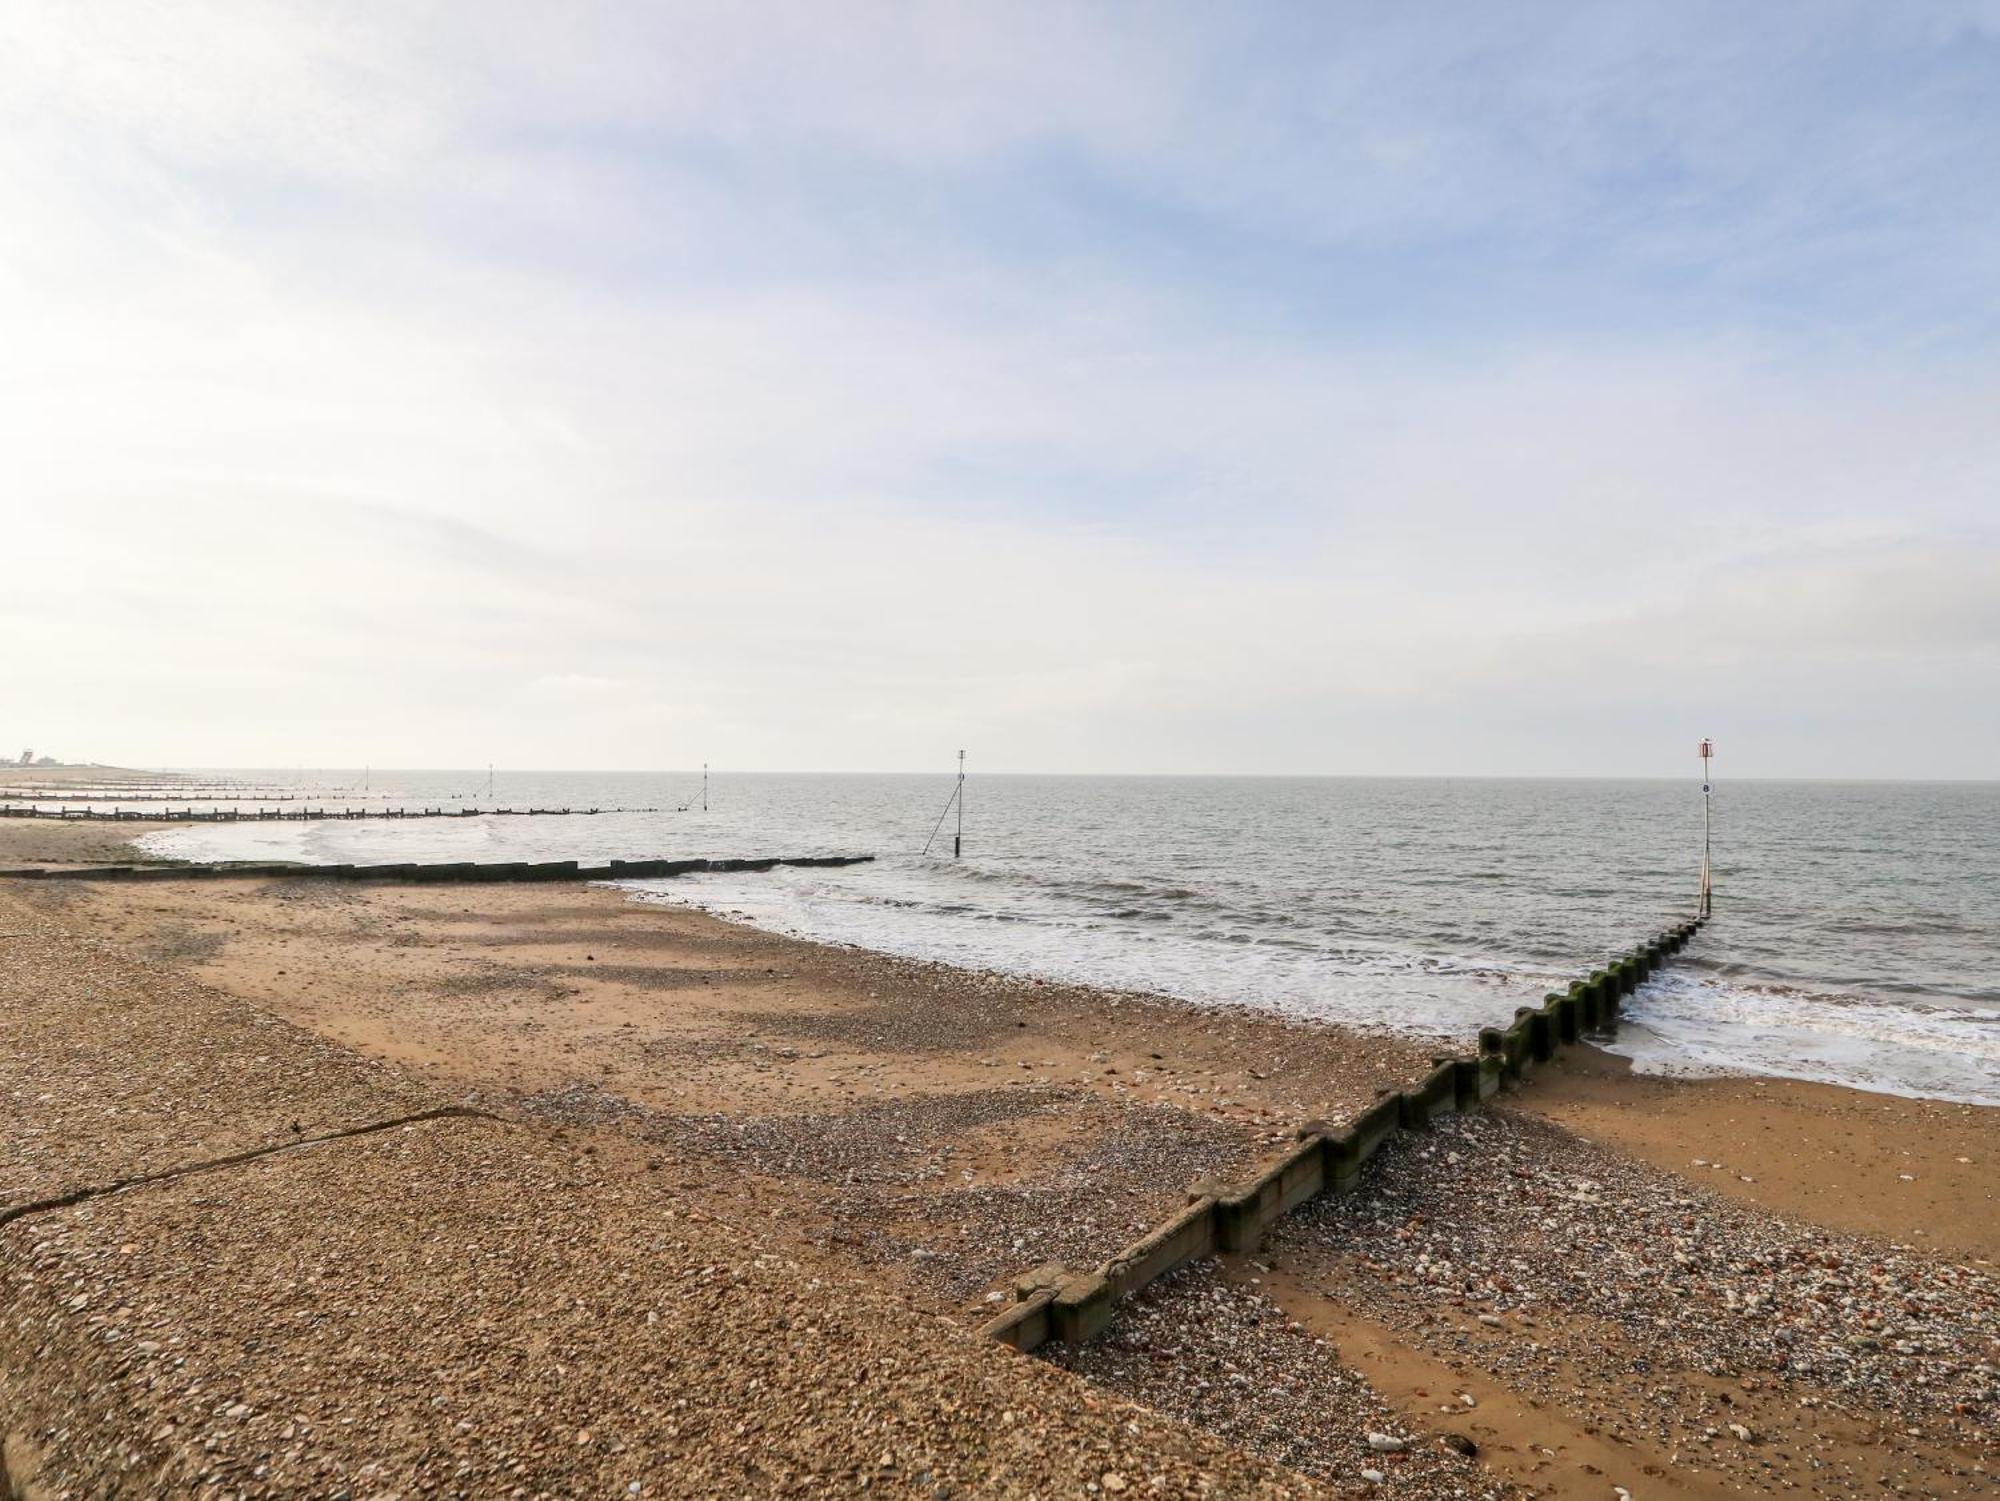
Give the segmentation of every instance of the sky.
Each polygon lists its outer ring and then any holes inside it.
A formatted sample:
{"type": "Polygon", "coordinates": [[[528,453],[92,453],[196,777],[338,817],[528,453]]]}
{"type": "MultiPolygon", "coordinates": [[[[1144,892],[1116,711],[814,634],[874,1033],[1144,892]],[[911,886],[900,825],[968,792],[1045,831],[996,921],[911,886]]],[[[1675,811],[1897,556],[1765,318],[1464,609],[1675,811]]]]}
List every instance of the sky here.
{"type": "Polygon", "coordinates": [[[961,746],[984,771],[1681,775],[1712,734],[1721,771],[1746,776],[2000,778],[2000,3],[1164,4],[161,4],[10,0],[0,19],[0,743],[121,764],[862,770],[946,767],[961,746]]]}

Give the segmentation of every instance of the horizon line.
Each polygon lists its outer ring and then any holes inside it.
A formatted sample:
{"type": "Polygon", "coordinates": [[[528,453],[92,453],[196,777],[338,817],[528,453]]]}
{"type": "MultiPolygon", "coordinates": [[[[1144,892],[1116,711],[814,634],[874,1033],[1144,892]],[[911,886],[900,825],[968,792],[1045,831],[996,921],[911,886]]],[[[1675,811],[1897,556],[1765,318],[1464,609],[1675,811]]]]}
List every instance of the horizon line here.
{"type": "MultiPolygon", "coordinates": [[[[1701,783],[1701,773],[1575,772],[1517,772],[1115,771],[980,771],[968,768],[967,777],[1004,778],[1054,777],[1180,780],[1374,780],[1629,781],[1701,783]]],[[[710,762],[707,766],[603,768],[543,766],[493,767],[496,774],[641,776],[645,775],[708,776],[933,776],[952,778],[958,774],[956,765],[945,767],[822,770],[793,768],[725,768],[710,762]]],[[[1984,785],[2000,783],[2000,777],[1915,775],[1791,774],[1713,775],[1714,785],[1783,782],[1896,784],[1921,783],[1984,785]]],[[[484,766],[379,766],[369,763],[352,767],[332,765],[292,768],[300,773],[485,774],[484,766]]],[[[150,774],[184,774],[194,772],[275,772],[285,767],[208,765],[134,767],[73,765],[66,768],[138,771],[150,774]]],[[[33,770],[0,765],[0,770],[33,770]]]]}

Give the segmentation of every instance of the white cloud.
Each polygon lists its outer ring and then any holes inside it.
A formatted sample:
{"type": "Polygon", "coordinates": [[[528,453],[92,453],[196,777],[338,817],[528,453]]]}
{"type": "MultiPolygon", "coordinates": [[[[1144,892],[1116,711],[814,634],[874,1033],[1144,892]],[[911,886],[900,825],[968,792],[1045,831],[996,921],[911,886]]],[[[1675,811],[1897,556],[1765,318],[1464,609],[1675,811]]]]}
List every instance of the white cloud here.
{"type": "Polygon", "coordinates": [[[1474,25],[1438,52],[1434,33],[1370,21],[1300,62],[1111,9],[985,10],[606,11],[557,25],[543,7],[405,9],[61,7],[11,9],[0,51],[0,438],[5,532],[17,560],[0,630],[38,645],[8,670],[12,732],[83,754],[151,762],[632,764],[908,766],[969,740],[992,766],[1276,770],[1535,770],[1560,730],[1572,770],[1645,770],[1706,706],[1726,701],[1770,770],[1978,771],[2000,745],[1960,700],[1993,686],[1999,375],[1989,360],[1809,362],[1780,335],[1728,321],[1625,338],[1351,334],[1137,261],[1116,237],[1070,259],[927,231],[924,186],[965,195],[1058,156],[1158,209],[1298,238],[1306,267],[1331,238],[1404,245],[1516,214],[1580,215],[1611,113],[1636,136],[1696,123],[1677,161],[1733,188],[1758,170],[1723,160],[1733,111],[1698,120],[1699,37],[1584,27],[1523,72],[1517,42],[1474,25]],[[1911,708],[1861,751],[1798,731],[1796,688],[1829,682],[1911,708]],[[837,220],[780,201],[821,161],[860,194],[837,220]],[[792,232],[890,252],[753,263],[732,261],[792,232]],[[1493,131],[1493,101],[1460,88],[1493,67],[1492,90],[1556,164],[1493,131]],[[1662,48],[1675,62],[1634,123],[1612,103],[1662,48]],[[1625,740],[1603,738],[1601,706],[1645,702],[1625,740]],[[587,727],[521,705],[572,704],[587,727]]]}

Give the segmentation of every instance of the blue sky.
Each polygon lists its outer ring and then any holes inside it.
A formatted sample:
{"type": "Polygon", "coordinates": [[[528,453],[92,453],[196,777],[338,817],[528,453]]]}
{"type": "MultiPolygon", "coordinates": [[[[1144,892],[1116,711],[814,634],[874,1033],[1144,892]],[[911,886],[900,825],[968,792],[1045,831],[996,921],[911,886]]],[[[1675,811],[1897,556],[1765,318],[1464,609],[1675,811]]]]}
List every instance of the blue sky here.
{"type": "Polygon", "coordinates": [[[0,602],[0,629],[54,639],[12,672],[0,733],[74,754],[144,762],[909,768],[969,743],[997,770],[1673,773],[1708,732],[1746,775],[2000,775],[2000,5],[944,5],[253,5],[17,4],[0,18],[0,509],[29,561],[0,602]]]}

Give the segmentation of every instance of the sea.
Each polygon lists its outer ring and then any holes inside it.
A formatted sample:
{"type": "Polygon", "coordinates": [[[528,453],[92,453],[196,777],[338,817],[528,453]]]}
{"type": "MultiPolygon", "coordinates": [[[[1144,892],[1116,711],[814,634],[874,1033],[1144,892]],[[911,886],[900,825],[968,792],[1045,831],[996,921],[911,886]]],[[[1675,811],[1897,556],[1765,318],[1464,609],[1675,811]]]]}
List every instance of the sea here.
{"type": "MultiPolygon", "coordinates": [[[[775,932],[951,964],[1318,1018],[1357,1029],[1461,1041],[1695,909],[1704,824],[1700,784],[1689,781],[973,775],[955,805],[953,775],[711,774],[667,773],[288,771],[207,772],[279,791],[305,790],[309,806],[600,807],[598,815],[191,826],[145,837],[154,852],[182,858],[370,862],[873,854],[871,864],[623,883],[634,900],[686,903],[775,932]]],[[[1822,1081],[1896,1094],[2000,1106],[2000,783],[1720,781],[1713,790],[1714,922],[1636,996],[1613,1049],[1647,1071],[1748,1074],[1822,1081]]]]}

